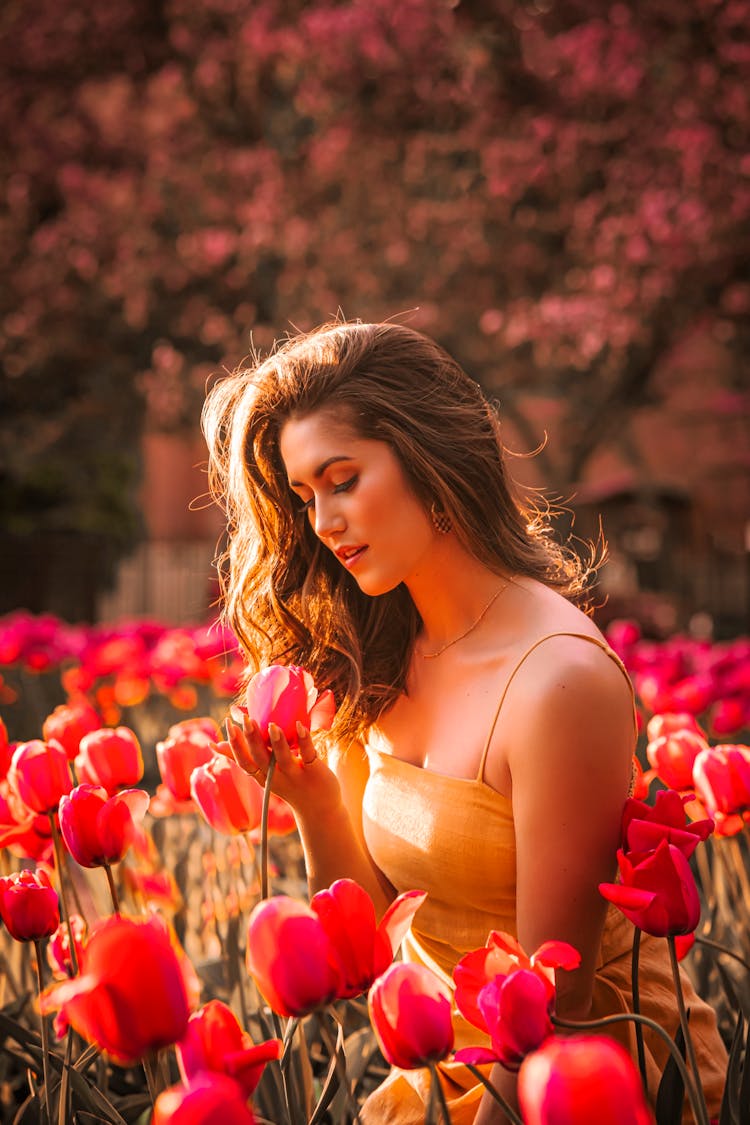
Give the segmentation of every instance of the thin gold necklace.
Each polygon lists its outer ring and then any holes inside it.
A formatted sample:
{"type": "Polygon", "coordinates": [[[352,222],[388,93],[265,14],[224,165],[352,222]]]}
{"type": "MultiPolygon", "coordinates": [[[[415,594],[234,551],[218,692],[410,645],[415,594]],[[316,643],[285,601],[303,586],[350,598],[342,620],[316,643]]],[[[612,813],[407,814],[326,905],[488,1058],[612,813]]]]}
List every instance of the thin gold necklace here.
{"type": "Polygon", "coordinates": [[[436,651],[427,653],[419,653],[423,659],[433,659],[438,657],[448,649],[462,640],[472,633],[479,625],[499,597],[508,587],[510,583],[506,582],[494,593],[477,618],[463,633],[448,642],[436,651]]]}

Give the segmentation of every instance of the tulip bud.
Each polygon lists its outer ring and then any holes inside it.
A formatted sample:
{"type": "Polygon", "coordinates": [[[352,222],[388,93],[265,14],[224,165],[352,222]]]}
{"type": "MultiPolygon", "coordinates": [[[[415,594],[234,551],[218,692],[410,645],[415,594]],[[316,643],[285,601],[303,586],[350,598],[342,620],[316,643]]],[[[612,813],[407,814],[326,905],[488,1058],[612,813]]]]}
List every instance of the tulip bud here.
{"type": "Polygon", "coordinates": [[[144,766],[140,744],[134,732],[126,727],[120,726],[114,729],[102,728],[88,733],[81,739],[79,753],[75,760],[76,773],[80,782],[103,787],[110,796],[121,788],[129,788],[137,785],[143,776],[144,766]]]}
{"type": "Polygon", "coordinates": [[[36,941],[53,933],[59,924],[59,914],[58,897],[45,872],[41,868],[35,872],[25,870],[0,879],[0,916],[12,937],[19,941],[36,941]]]}
{"type": "Polygon", "coordinates": [[[454,1040],[450,992],[435,974],[425,966],[416,963],[399,962],[392,965],[371,987],[368,998],[370,1018],[383,1054],[390,1064],[401,1069],[415,1069],[443,1059],[452,1051],[454,1040]]]}
{"type": "Polygon", "coordinates": [[[62,746],[69,760],[73,760],[78,752],[80,742],[83,736],[101,726],[101,719],[97,712],[84,697],[60,705],[45,719],[42,730],[45,741],[54,740],[62,746]]]}

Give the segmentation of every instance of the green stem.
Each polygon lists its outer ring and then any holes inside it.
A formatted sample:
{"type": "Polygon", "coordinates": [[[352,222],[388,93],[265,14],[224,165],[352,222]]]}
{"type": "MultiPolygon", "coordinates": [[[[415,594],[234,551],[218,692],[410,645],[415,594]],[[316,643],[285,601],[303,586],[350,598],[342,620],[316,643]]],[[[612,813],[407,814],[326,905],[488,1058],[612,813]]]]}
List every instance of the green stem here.
{"type": "MultiPolygon", "coordinates": [[[[440,1113],[446,1125],[451,1125],[451,1117],[435,1062],[430,1062],[429,1067],[431,1078],[430,1103],[430,1113],[434,1104],[440,1108],[440,1113]]],[[[429,1120],[433,1120],[430,1116],[429,1120]]]]}
{"type": "MultiPolygon", "coordinates": [[[[52,1125],[53,1120],[51,1102],[49,1052],[49,1031],[47,1017],[41,1014],[41,1032],[44,1088],[45,1088],[45,1104],[47,1120],[47,1125],[52,1125]]],[[[39,993],[41,997],[44,987],[43,982],[42,959],[43,953],[41,940],[37,939],[34,943],[36,951],[36,963],[39,993]]]]}
{"type": "MultiPolygon", "coordinates": [[[[283,1082],[286,1105],[290,1125],[296,1125],[302,1119],[297,1100],[297,1092],[293,1077],[290,1073],[293,1061],[294,1037],[300,1020],[296,1017],[290,1019],[282,1038],[283,1044],[282,1055],[280,1061],[280,1066],[283,1082]]],[[[277,1017],[274,1012],[274,1025],[279,1026],[277,1017]]]]}
{"type": "Polygon", "coordinates": [[[701,1110],[701,1095],[697,1092],[693,1079],[688,1071],[684,1060],[674,1041],[662,1026],[648,1017],[631,1013],[622,1013],[596,1020],[576,1022],[567,1021],[553,1015],[552,1020],[553,1025],[568,1030],[580,1032],[603,1030],[617,1023],[630,1022],[640,1023],[657,1034],[664,1040],[679,1071],[689,1098],[695,1121],[700,1125],[704,1121],[701,1110]]]}
{"type": "Polygon", "coordinates": [[[65,888],[63,875],[64,863],[64,854],[58,826],[56,820],[54,811],[50,811],[49,815],[59,886],[60,911],[68,932],[71,963],[73,970],[73,975],[78,975],[79,968],[73,933],[65,895],[65,888]]]}
{"type": "Polygon", "coordinates": [[[119,900],[110,864],[105,862],[103,865],[107,878],[115,915],[120,916],[120,907],[119,900]]]}
{"type": "MultiPolygon", "coordinates": [[[[636,1015],[640,1015],[639,964],[639,957],[641,934],[641,929],[636,926],[634,932],[634,937],[632,951],[632,982],[633,1010],[636,1015]]],[[[644,1090],[647,1094],[647,1076],[642,1024],[636,1022],[635,1030],[638,1064],[644,1090]]]]}
{"type": "MultiPolygon", "coordinates": [[[[329,1055],[334,1061],[340,1084],[345,1094],[349,1112],[354,1122],[359,1123],[359,1117],[356,1105],[352,1096],[346,1072],[345,1060],[333,1040],[328,1029],[325,1025],[324,1017],[322,1012],[315,1012],[316,1019],[320,1033],[329,1055]]],[[[335,1020],[335,1013],[329,1009],[335,1020]]]]}
{"type": "Polygon", "coordinates": [[[701,1116],[696,1119],[701,1125],[709,1125],[709,1116],[696,1059],[692,1037],[689,1030],[687,1014],[685,1007],[674,936],[670,933],[667,938],[669,948],[673,979],[676,994],[681,1025],[685,1042],[686,1054],[694,1079],[696,1087],[700,1094],[700,1106],[701,1116]]]}
{"type": "Polygon", "coordinates": [[[506,1100],[499,1092],[492,1083],[482,1072],[476,1065],[466,1063],[467,1068],[484,1087],[502,1109],[510,1122],[514,1125],[523,1125],[523,1121],[506,1100]]]}
{"type": "Polygon", "coordinates": [[[272,780],[276,762],[275,756],[271,753],[264,789],[261,819],[261,900],[268,898],[269,883],[268,872],[268,819],[272,780]]]}

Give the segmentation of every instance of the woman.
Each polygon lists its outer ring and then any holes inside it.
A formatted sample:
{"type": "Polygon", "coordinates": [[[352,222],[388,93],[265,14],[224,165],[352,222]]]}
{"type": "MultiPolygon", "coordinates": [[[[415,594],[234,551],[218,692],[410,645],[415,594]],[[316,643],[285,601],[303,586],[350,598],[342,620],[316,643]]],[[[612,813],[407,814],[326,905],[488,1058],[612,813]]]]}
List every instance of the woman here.
{"type": "MultiPolygon", "coordinates": [[[[223,569],[228,616],[253,669],[272,662],[302,664],[340,705],[325,755],[301,729],[298,756],[273,728],[274,791],[290,803],[297,817],[312,892],[345,875],[365,886],[381,912],[398,892],[419,888],[429,893],[404,944],[404,956],[429,964],[447,981],[459,956],[484,944],[491,929],[511,931],[529,953],[550,938],[570,942],[582,954],[579,970],[558,973],[558,1015],[579,1020],[628,1009],[632,929],[615,910],[608,914],[597,884],[611,879],[636,737],[632,688],[622,666],[588,616],[574,604],[584,596],[591,570],[552,540],[547,518],[514,499],[506,475],[498,419],[476,383],[436,343],[400,324],[337,323],[291,340],[261,363],[216,384],[204,409],[213,488],[226,506],[230,533],[223,569]]],[[[423,1075],[394,1073],[364,1108],[366,1122],[419,1122],[424,1116],[423,1075]]],[[[466,1069],[454,1063],[441,1068],[455,1123],[501,1121],[497,1108],[466,1069]]],[[[720,1097],[723,1055],[712,1012],[691,995],[692,1019],[710,1096],[720,1097]]],[[[661,945],[642,944],[644,1010],[662,1020],[671,980],[661,945]]],[[[255,726],[229,729],[236,760],[263,784],[271,757],[255,726]]],[[[648,1040],[652,1086],[666,1062],[662,1043],[648,1040]]],[[[496,1066],[490,1077],[507,1097],[514,1098],[514,1076],[496,1066]]],[[[457,1046],[481,1041],[481,1035],[456,1017],[457,1046]]]]}

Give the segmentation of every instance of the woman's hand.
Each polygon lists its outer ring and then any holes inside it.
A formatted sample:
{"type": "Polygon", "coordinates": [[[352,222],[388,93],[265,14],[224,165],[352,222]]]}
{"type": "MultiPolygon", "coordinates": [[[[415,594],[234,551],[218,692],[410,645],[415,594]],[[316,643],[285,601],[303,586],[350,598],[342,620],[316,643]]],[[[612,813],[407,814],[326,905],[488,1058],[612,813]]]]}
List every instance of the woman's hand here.
{"type": "Polygon", "coordinates": [[[301,723],[297,723],[299,754],[294,754],[281,730],[275,723],[269,724],[270,749],[261,737],[257,723],[244,715],[242,728],[229,718],[226,722],[228,740],[235,762],[262,786],[266,783],[272,756],[275,760],[271,786],[271,791],[287,802],[295,813],[320,815],[341,804],[341,791],[337,778],[318,754],[309,731],[301,723]]]}

